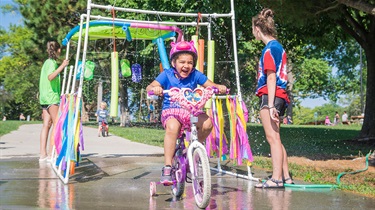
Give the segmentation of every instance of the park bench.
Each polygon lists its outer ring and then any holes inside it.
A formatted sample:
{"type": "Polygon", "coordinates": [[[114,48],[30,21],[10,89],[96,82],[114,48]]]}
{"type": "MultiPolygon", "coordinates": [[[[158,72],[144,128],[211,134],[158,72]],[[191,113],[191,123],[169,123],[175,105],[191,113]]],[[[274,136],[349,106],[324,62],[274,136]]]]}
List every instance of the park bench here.
{"type": "Polygon", "coordinates": [[[358,124],[362,124],[363,122],[364,116],[363,115],[359,115],[357,116],[352,116],[351,115],[350,120],[351,118],[350,123],[358,124]]]}

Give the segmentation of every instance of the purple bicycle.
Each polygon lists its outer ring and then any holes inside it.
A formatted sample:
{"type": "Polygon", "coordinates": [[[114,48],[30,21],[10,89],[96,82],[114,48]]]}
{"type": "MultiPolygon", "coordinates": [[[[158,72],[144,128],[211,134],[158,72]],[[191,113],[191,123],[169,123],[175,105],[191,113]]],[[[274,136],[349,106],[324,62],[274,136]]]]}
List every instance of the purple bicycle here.
{"type": "Polygon", "coordinates": [[[200,208],[206,208],[209,203],[211,195],[211,176],[208,156],[204,145],[198,141],[198,135],[196,125],[198,118],[194,114],[204,106],[207,101],[211,98],[213,94],[218,92],[218,90],[210,87],[206,88],[197,88],[193,90],[187,88],[183,89],[173,88],[169,90],[163,91],[163,93],[168,93],[172,101],[178,101],[181,106],[189,111],[190,111],[191,133],[187,139],[185,134],[177,140],[174,156],[172,162],[172,184],[168,183],[154,182],[150,182],[150,195],[152,196],[156,195],[156,186],[162,184],[166,186],[172,185],[172,194],[177,197],[179,197],[183,194],[185,186],[185,182],[192,184],[196,205],[200,208]]]}

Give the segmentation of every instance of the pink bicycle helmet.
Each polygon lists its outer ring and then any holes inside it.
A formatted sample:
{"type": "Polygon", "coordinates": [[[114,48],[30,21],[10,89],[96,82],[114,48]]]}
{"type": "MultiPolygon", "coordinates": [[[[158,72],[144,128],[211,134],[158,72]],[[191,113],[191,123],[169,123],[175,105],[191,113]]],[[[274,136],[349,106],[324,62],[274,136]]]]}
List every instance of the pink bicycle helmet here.
{"type": "Polygon", "coordinates": [[[181,41],[176,43],[174,42],[171,43],[170,58],[172,61],[175,57],[175,56],[179,54],[180,53],[188,53],[192,55],[193,57],[195,67],[197,60],[197,51],[195,47],[194,46],[194,41],[186,42],[188,41],[181,41]]]}

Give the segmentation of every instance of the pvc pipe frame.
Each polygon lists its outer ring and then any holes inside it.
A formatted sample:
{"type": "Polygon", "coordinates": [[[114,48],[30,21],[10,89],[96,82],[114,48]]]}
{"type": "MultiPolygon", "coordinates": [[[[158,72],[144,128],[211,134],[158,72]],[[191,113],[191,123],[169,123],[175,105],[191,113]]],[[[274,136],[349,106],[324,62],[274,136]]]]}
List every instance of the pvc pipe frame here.
{"type": "MultiPolygon", "coordinates": [[[[76,62],[74,68],[74,74],[73,78],[76,78],[78,62],[79,61],[82,38],[83,21],[86,16],[86,24],[84,42],[82,57],[82,69],[85,69],[85,64],[87,51],[90,17],[94,19],[102,19],[114,21],[113,18],[109,18],[98,16],[91,16],[91,9],[95,8],[128,12],[138,13],[168,16],[189,17],[198,17],[198,14],[190,13],[163,12],[159,11],[143,10],[116,7],[112,6],[104,6],[96,4],[93,4],[91,0],[87,0],[87,14],[82,14],[80,20],[80,27],[78,43],[76,57],[76,62]]],[[[237,94],[240,102],[242,98],[240,87],[239,72],[237,50],[235,22],[234,0],[230,0],[231,9],[230,13],[224,14],[215,14],[217,13],[210,14],[200,13],[201,17],[209,18],[216,18],[231,17],[232,23],[233,52],[234,56],[235,70],[236,76],[237,94]]],[[[141,21],[131,20],[117,19],[116,17],[115,21],[133,22],[148,23],[156,24],[177,25],[188,25],[195,26],[199,23],[195,22],[186,23],[188,22],[174,22],[152,21],[141,21]]],[[[77,103],[80,103],[81,99],[82,95],[82,89],[84,74],[82,73],[80,77],[78,90],[77,97],[77,103]]],[[[68,183],[70,166],[70,160],[68,156],[68,162],[64,180],[60,173],[58,175],[64,182],[65,184],[68,183]]],[[[204,22],[200,22],[199,25],[203,26],[207,26],[208,34],[208,41],[212,40],[211,39],[211,27],[210,23],[204,22]]],[[[73,93],[75,90],[75,81],[73,80],[72,88],[70,92],[73,93]]],[[[74,121],[74,128],[76,128],[78,121],[78,116],[74,121]]],[[[78,113],[80,105],[81,104],[77,104],[76,107],[75,113],[78,113]]],[[[225,172],[219,168],[218,171],[227,173],[228,174],[232,174],[229,172],[225,172]]],[[[235,176],[240,177],[237,173],[235,176]]],[[[251,172],[250,175],[247,177],[251,176],[251,172]]]]}

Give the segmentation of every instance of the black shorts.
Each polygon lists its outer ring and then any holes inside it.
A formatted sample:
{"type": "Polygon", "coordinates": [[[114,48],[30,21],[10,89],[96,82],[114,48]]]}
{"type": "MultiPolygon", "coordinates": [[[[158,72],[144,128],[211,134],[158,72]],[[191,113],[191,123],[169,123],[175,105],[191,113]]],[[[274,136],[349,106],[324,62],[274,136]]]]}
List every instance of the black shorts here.
{"type": "MultiPolygon", "coordinates": [[[[285,100],[285,99],[277,97],[275,97],[274,104],[274,105],[277,110],[280,117],[285,115],[285,111],[288,105],[285,100]]],[[[264,107],[268,107],[268,95],[262,95],[260,98],[260,109],[261,111],[264,107]]]]}
{"type": "Polygon", "coordinates": [[[41,106],[43,110],[47,110],[53,105],[57,105],[57,106],[60,104],[51,104],[49,105],[41,105],[41,106]]]}

